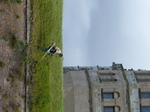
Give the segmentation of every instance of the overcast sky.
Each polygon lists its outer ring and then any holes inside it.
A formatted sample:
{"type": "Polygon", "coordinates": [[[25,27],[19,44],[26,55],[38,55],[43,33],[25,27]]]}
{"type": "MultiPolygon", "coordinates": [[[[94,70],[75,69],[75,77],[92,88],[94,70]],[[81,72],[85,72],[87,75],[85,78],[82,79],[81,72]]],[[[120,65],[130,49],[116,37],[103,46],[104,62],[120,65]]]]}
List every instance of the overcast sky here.
{"type": "Polygon", "coordinates": [[[130,69],[130,68],[137,69],[146,69],[150,70],[150,0],[64,0],[63,19],[63,44],[64,62],[64,66],[97,66],[95,65],[104,66],[111,66],[113,62],[118,63],[122,63],[124,67],[130,69]]]}

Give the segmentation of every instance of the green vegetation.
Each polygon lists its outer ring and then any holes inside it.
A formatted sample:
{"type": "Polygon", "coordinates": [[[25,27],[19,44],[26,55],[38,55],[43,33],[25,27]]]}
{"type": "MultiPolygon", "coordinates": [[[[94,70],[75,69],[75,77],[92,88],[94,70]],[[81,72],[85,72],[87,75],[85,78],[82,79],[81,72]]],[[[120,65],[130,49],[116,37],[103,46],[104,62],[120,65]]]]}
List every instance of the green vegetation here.
{"type": "Polygon", "coordinates": [[[13,81],[17,81],[16,78],[17,79],[21,81],[25,80],[24,79],[25,73],[24,74],[25,69],[24,71],[25,68],[26,67],[21,64],[19,68],[18,70],[18,68],[14,68],[10,69],[9,77],[10,77],[13,83],[13,81]],[[14,78],[15,78],[16,79],[14,79],[14,78]]]}
{"type": "Polygon", "coordinates": [[[0,9],[0,13],[3,13],[5,11],[2,9],[0,9]]]}
{"type": "Polygon", "coordinates": [[[16,15],[17,20],[18,19],[21,18],[20,15],[16,15]]]}
{"type": "Polygon", "coordinates": [[[15,36],[15,34],[11,34],[11,33],[7,35],[2,37],[2,39],[9,43],[10,47],[11,47],[16,50],[18,51],[22,51],[25,50],[26,46],[24,42],[19,40],[18,37],[15,36]]]}
{"type": "MultiPolygon", "coordinates": [[[[15,36],[15,34],[11,34],[11,33],[7,35],[2,37],[2,39],[6,41],[12,49],[13,50],[15,51],[17,58],[18,59],[15,59],[16,62],[17,60],[19,65],[20,63],[19,68],[12,68],[10,71],[9,77],[12,79],[13,82],[14,78],[12,77],[17,77],[20,81],[24,80],[25,72],[24,73],[25,69],[25,63],[28,63],[30,60],[29,54],[28,56],[26,51],[27,49],[27,48],[26,44],[22,41],[19,40],[18,37],[15,36]]],[[[5,64],[1,62],[0,63],[0,67],[4,67],[5,64]]],[[[12,61],[13,61],[13,60],[9,59],[12,61]]],[[[9,82],[9,79],[8,80],[9,82]]]]}
{"type": "Polygon", "coordinates": [[[62,10],[63,0],[42,0],[36,1],[38,0],[33,0],[31,1],[32,15],[32,23],[30,49],[32,60],[32,79],[33,83],[31,88],[30,89],[30,94],[29,101],[30,111],[33,112],[63,112],[63,70],[62,66],[63,58],[58,57],[57,55],[51,56],[47,55],[38,65],[39,66],[35,66],[34,62],[36,61],[38,62],[45,53],[44,52],[37,49],[37,46],[48,47],[54,42],[56,43],[58,47],[62,48],[62,10]]]}
{"type": "Polygon", "coordinates": [[[2,107],[3,111],[6,112],[10,112],[8,110],[9,106],[7,105],[6,105],[2,107]]]}
{"type": "Polygon", "coordinates": [[[18,39],[15,35],[11,35],[10,42],[10,44],[12,48],[16,48],[23,45],[23,42],[18,40],[18,39]]]}
{"type": "Polygon", "coordinates": [[[21,4],[23,2],[20,0],[2,0],[6,3],[16,3],[21,4]]]}
{"type": "Polygon", "coordinates": [[[10,107],[6,106],[4,109],[7,110],[5,112],[8,110],[5,109],[12,108],[13,112],[21,112],[19,110],[21,106],[20,104],[16,104],[13,102],[11,102],[9,106],[10,107]]]}
{"type": "Polygon", "coordinates": [[[17,3],[20,4],[23,2],[20,0],[16,0],[17,3]]]}
{"type": "Polygon", "coordinates": [[[4,68],[5,67],[5,63],[2,61],[0,61],[0,68],[4,68]]]}
{"type": "Polygon", "coordinates": [[[22,99],[25,99],[25,95],[21,95],[22,99]]]}
{"type": "Polygon", "coordinates": [[[14,112],[19,112],[19,108],[22,106],[18,104],[19,105],[15,105],[14,108],[13,107],[14,112]]]}
{"type": "Polygon", "coordinates": [[[8,94],[7,91],[4,95],[3,93],[3,98],[5,99],[9,99],[10,98],[10,94],[8,94]]]}
{"type": "MultiPolygon", "coordinates": [[[[13,59],[14,58],[10,58],[10,61],[17,61],[19,65],[19,66],[15,68],[11,68],[9,71],[9,78],[7,78],[7,81],[11,81],[12,85],[13,86],[15,87],[16,82],[19,81],[23,81],[25,77],[25,63],[29,62],[29,56],[28,56],[26,51],[27,49],[27,48],[26,44],[22,41],[19,40],[18,37],[15,36],[15,34],[9,33],[9,34],[2,37],[1,39],[2,39],[7,42],[10,47],[11,47],[14,52],[15,50],[15,54],[17,58],[13,59]]],[[[4,63],[0,61],[0,67],[4,67],[5,64],[4,63]]]]}
{"type": "Polygon", "coordinates": [[[9,34],[10,35],[3,36],[1,39],[5,40],[6,42],[10,42],[10,39],[11,35],[9,34]]]}

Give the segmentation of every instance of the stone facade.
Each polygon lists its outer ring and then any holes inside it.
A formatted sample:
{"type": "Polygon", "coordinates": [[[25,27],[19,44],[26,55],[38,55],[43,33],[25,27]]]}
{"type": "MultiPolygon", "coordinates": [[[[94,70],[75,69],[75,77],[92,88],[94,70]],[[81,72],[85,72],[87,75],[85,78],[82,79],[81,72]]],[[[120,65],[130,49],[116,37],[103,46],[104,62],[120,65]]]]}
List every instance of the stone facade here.
{"type": "Polygon", "coordinates": [[[80,67],[81,66],[73,67],[64,67],[64,112],[150,112],[150,111],[144,111],[144,109],[149,109],[150,107],[150,71],[140,70],[134,71],[136,70],[125,70],[122,65],[123,64],[117,64],[113,63],[113,65],[109,67],[102,67],[98,66],[90,67],[92,66],[80,67]]]}

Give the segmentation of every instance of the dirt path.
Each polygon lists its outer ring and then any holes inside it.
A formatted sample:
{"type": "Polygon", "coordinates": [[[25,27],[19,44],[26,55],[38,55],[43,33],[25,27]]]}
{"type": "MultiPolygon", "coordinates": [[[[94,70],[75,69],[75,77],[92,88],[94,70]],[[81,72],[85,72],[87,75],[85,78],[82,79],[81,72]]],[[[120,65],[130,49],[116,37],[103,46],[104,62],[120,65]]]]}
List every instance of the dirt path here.
{"type": "Polygon", "coordinates": [[[21,4],[15,3],[0,3],[0,112],[24,112],[25,110],[25,66],[24,61],[25,53],[26,33],[26,22],[25,24],[26,18],[25,20],[26,14],[25,16],[26,8],[26,3],[24,0],[21,4]]]}

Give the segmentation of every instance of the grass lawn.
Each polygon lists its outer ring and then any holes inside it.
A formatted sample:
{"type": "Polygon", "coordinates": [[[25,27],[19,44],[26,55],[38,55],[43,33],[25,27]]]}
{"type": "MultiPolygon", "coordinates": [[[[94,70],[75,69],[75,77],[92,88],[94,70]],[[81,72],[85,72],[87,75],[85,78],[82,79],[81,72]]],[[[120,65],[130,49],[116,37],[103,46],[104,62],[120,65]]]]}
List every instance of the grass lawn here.
{"type": "MultiPolygon", "coordinates": [[[[56,53],[53,57],[48,55],[35,67],[35,65],[32,69],[33,81],[35,82],[31,85],[32,89],[33,90],[30,90],[32,102],[28,105],[30,105],[30,111],[33,112],[63,112],[63,68],[62,64],[63,62],[63,58],[58,57],[56,53]]],[[[54,41],[58,47],[62,49],[62,18],[63,0],[31,0],[32,18],[31,34],[30,49],[31,53],[32,61],[38,61],[42,58],[41,57],[46,53],[37,49],[37,46],[45,47],[49,47],[54,41]]]]}

